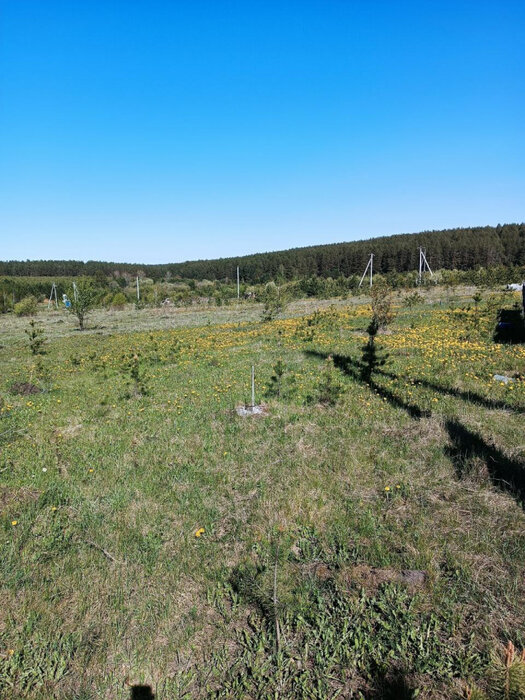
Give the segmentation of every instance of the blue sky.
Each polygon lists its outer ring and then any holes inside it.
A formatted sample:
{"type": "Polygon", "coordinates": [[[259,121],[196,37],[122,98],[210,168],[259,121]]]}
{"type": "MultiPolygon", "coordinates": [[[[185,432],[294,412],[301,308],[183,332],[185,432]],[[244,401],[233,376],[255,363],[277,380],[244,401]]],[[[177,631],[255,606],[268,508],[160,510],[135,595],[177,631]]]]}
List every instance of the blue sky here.
{"type": "Polygon", "coordinates": [[[87,2],[0,0],[0,259],[90,259],[149,263],[229,256],[396,233],[525,220],[525,2],[496,2],[301,0],[229,1],[91,0],[87,2]]]}

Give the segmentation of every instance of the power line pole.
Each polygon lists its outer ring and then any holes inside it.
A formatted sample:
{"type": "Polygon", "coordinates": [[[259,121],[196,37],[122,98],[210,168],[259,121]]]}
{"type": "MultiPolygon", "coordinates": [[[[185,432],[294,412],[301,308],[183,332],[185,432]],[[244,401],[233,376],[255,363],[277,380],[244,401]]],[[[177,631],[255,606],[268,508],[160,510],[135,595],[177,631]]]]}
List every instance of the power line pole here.
{"type": "Polygon", "coordinates": [[[239,302],[240,294],[240,275],[239,266],[237,266],[237,298],[239,302]]]}
{"type": "Polygon", "coordinates": [[[139,278],[137,275],[136,280],[136,287],[137,301],[140,301],[140,287],[139,278]]]}
{"type": "Polygon", "coordinates": [[[423,247],[419,247],[419,266],[418,281],[418,285],[421,285],[423,277],[423,275],[427,270],[432,278],[433,274],[426,257],[426,251],[423,247]]]}
{"type": "Polygon", "coordinates": [[[369,286],[372,287],[373,283],[373,261],[374,255],[373,253],[371,254],[364,272],[359,284],[359,288],[361,287],[364,280],[367,274],[368,270],[370,271],[370,277],[369,286]]]}
{"type": "Polygon", "coordinates": [[[55,305],[55,306],[58,310],[57,292],[56,285],[53,281],[47,308],[50,309],[53,304],[53,300],[55,305]]]}

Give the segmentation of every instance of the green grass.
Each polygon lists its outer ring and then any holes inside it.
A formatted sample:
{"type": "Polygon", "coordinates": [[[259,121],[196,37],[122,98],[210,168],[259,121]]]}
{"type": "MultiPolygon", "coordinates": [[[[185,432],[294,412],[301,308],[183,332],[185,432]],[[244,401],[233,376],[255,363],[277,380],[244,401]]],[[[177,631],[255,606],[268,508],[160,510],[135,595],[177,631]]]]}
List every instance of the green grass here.
{"type": "Polygon", "coordinates": [[[400,309],[389,334],[378,336],[374,351],[386,361],[368,376],[362,365],[369,312],[362,303],[338,304],[337,316],[323,315],[311,341],[304,341],[302,314],[313,312],[313,302],[294,304],[287,319],[261,325],[257,306],[224,307],[214,311],[96,312],[84,334],[73,330],[72,318],[53,312],[39,315],[48,336],[44,377],[28,351],[24,320],[2,317],[0,440],[2,584],[0,693],[9,698],[129,698],[131,685],[150,684],[157,698],[212,698],[452,697],[461,691],[461,679],[482,680],[492,650],[510,639],[519,647],[524,646],[524,515],[523,506],[525,381],[501,386],[492,380],[493,373],[525,373],[525,350],[519,346],[495,346],[490,339],[490,312],[449,311],[432,292],[434,304],[400,309]],[[240,418],[233,409],[250,398],[250,365],[256,365],[257,397],[268,405],[265,417],[240,418]],[[335,404],[319,401],[327,377],[343,389],[335,404]],[[11,392],[13,383],[30,381],[46,391],[24,397],[11,392]],[[279,358],[285,366],[279,397],[271,380],[279,358]],[[401,571],[425,572],[415,586],[401,571]],[[138,358],[138,384],[130,369],[130,357],[138,358]]]}

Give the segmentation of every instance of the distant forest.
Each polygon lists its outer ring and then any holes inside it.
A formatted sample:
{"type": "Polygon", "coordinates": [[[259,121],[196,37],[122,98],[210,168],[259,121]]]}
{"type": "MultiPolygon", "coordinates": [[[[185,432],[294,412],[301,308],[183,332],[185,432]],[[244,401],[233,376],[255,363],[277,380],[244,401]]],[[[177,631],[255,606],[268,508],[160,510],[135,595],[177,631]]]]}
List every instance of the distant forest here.
{"type": "Polygon", "coordinates": [[[460,228],[411,234],[402,234],[359,241],[298,248],[278,252],[262,253],[247,256],[154,265],[89,261],[0,261],[0,276],[99,276],[141,275],[157,281],[170,279],[217,280],[226,281],[235,279],[237,264],[240,268],[242,280],[250,285],[273,280],[292,280],[315,276],[335,278],[363,273],[370,254],[374,253],[374,271],[383,273],[394,272],[406,272],[417,268],[419,260],[419,246],[426,248],[427,259],[433,269],[471,270],[479,267],[508,266],[525,266],[525,223],[500,225],[493,227],[460,228]]]}

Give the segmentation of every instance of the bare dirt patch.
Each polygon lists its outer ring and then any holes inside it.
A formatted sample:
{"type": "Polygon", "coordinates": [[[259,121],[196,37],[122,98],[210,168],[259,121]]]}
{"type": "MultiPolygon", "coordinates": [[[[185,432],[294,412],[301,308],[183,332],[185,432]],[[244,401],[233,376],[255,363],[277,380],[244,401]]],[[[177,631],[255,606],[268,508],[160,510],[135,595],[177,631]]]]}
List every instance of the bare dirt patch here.
{"type": "Polygon", "coordinates": [[[12,384],[10,388],[11,393],[26,396],[41,393],[42,389],[34,384],[27,382],[17,382],[12,384]]]}
{"type": "Polygon", "coordinates": [[[408,588],[414,590],[423,587],[428,578],[427,572],[420,570],[405,570],[397,571],[393,569],[372,567],[364,564],[360,564],[355,566],[345,568],[340,571],[337,576],[342,584],[347,585],[352,584],[372,591],[378,589],[382,584],[389,583],[398,583],[406,585],[408,588]]]}
{"type": "Polygon", "coordinates": [[[4,487],[0,487],[0,513],[4,513],[8,508],[12,508],[31,501],[36,501],[40,495],[41,491],[35,489],[4,487]]]}

